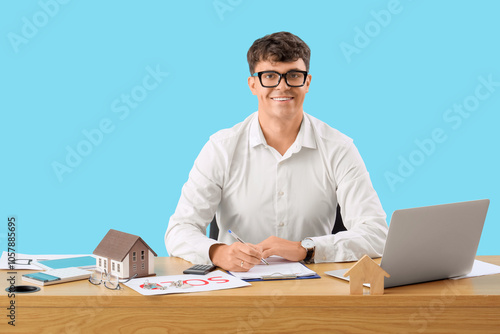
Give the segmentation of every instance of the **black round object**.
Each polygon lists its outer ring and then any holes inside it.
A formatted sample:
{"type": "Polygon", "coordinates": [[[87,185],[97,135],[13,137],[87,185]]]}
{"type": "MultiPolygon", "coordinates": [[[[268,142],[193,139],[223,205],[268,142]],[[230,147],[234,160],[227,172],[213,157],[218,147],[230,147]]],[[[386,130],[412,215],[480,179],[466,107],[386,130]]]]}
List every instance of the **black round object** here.
{"type": "Polygon", "coordinates": [[[35,286],[24,285],[20,285],[18,286],[12,286],[5,289],[7,292],[12,293],[31,293],[35,292],[40,291],[40,288],[35,286]]]}

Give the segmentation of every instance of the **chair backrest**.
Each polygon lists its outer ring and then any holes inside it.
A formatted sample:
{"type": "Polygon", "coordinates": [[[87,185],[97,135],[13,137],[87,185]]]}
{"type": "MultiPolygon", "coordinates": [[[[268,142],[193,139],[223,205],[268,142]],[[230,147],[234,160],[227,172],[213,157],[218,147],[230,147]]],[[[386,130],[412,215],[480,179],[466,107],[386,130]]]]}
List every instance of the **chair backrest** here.
{"type": "MultiPolygon", "coordinates": [[[[338,232],[342,231],[346,231],[346,229],[343,223],[339,204],[338,206],[337,204],[337,211],[335,223],[332,232],[332,234],[336,234],[338,232]]],[[[210,224],[210,230],[209,237],[216,240],[218,239],[219,229],[217,225],[216,219],[215,216],[210,224]]]]}

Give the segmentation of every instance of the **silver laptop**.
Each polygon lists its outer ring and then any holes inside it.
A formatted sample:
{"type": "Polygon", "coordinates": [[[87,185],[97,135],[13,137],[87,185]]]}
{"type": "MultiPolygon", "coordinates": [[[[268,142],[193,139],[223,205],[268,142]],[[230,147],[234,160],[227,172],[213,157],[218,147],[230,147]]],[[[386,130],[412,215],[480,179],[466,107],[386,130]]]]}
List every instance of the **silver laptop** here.
{"type": "MultiPolygon", "coordinates": [[[[472,269],[489,204],[489,199],[398,210],[393,213],[385,246],[380,266],[391,276],[384,281],[385,288],[443,279],[468,274],[472,269]]],[[[347,269],[325,272],[329,275],[345,279],[342,275],[347,269]]]]}

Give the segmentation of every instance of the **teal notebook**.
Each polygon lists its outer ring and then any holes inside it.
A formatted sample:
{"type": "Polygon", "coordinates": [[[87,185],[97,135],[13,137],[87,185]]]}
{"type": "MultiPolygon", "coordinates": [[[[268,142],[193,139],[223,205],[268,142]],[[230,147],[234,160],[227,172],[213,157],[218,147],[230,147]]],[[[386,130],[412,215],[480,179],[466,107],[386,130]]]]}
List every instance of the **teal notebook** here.
{"type": "Polygon", "coordinates": [[[35,273],[22,275],[25,277],[35,279],[41,282],[49,282],[61,280],[61,278],[59,277],[54,276],[46,274],[41,272],[39,272],[35,273]]]}
{"type": "Polygon", "coordinates": [[[64,259],[48,260],[41,260],[36,262],[36,264],[44,269],[58,269],[72,267],[87,268],[91,268],[96,266],[96,259],[91,256],[82,256],[80,257],[73,257],[64,259]]]}
{"type": "Polygon", "coordinates": [[[69,267],[71,268],[66,268],[49,270],[44,272],[38,272],[27,274],[22,275],[22,280],[28,282],[39,285],[43,286],[73,281],[78,280],[88,279],[93,272],[79,268],[73,267],[69,267]]]}

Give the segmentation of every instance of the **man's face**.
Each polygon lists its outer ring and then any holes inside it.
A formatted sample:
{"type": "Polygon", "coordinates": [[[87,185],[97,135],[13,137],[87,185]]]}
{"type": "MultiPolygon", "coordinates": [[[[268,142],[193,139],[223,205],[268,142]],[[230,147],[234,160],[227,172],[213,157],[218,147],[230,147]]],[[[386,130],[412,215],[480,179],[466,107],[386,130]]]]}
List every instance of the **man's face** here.
{"type": "MultiPolygon", "coordinates": [[[[291,87],[286,84],[284,76],[282,77],[278,87],[268,88],[262,86],[257,76],[248,78],[248,84],[253,94],[257,96],[259,105],[259,113],[266,118],[276,118],[282,120],[291,119],[302,116],[304,98],[309,89],[311,79],[311,75],[308,75],[305,83],[302,87],[291,87]]],[[[257,64],[255,68],[255,72],[268,71],[275,71],[284,74],[291,70],[295,70],[306,71],[305,63],[301,58],[293,62],[278,62],[262,61],[257,64]]]]}

